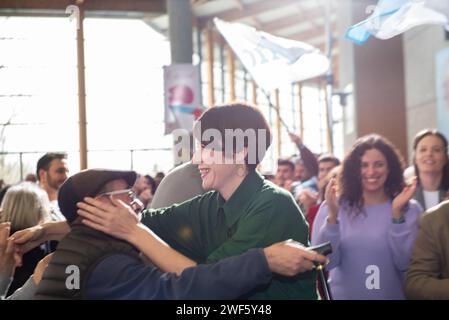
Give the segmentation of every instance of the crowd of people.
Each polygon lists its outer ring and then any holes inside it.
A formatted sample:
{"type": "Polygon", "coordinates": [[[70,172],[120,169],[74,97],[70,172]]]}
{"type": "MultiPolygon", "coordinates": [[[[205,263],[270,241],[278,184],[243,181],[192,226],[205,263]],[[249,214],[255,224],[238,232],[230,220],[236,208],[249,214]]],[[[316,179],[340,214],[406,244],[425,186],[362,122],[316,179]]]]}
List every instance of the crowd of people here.
{"type": "Polygon", "coordinates": [[[449,214],[449,177],[448,144],[446,137],[438,131],[426,129],[417,134],[413,142],[413,164],[406,168],[402,155],[388,139],[379,135],[368,135],[357,140],[340,165],[340,160],[331,155],[326,154],[310,157],[310,152],[297,135],[291,134],[292,141],[297,145],[301,155],[305,154],[305,159],[294,157],[279,159],[277,172],[273,179],[276,184],[290,191],[303,210],[309,223],[312,244],[316,245],[328,241],[332,242],[333,252],[330,256],[328,282],[334,299],[400,299],[409,298],[428,299],[449,298],[448,258],[447,237],[449,214]],[[438,229],[425,231],[419,224],[423,221],[439,221],[438,229]],[[435,211],[440,213],[429,214],[435,211]],[[423,214],[427,209],[429,213],[423,214]]]}
{"type": "Polygon", "coordinates": [[[263,176],[257,170],[271,141],[271,135],[256,136],[256,142],[245,138],[243,144],[233,143],[231,152],[225,148],[226,130],[271,131],[259,109],[246,104],[238,103],[210,108],[195,122],[194,136],[201,146],[190,162],[175,168],[166,175],[159,173],[154,177],[129,171],[90,169],[68,176],[65,154],[47,153],[38,161],[35,182],[30,174],[25,182],[2,188],[0,224],[0,295],[10,299],[318,299],[316,264],[326,265],[327,281],[334,299],[449,299],[449,167],[447,138],[438,131],[427,129],[417,134],[413,143],[413,161],[407,168],[402,155],[387,137],[375,134],[358,138],[343,160],[329,154],[316,154],[309,150],[300,136],[290,132],[291,141],[298,148],[298,155],[278,160],[276,174],[263,176]],[[67,287],[67,266],[77,265],[81,279],[75,289],[67,287]],[[327,258],[306,248],[329,241],[333,252],[327,258]],[[222,139],[206,140],[208,128],[216,130],[222,139]],[[254,159],[248,156],[251,142],[259,148],[254,159]]]}
{"type": "MultiPolygon", "coordinates": [[[[3,229],[8,229],[10,234],[51,221],[66,221],[65,216],[61,213],[58,202],[58,195],[60,187],[68,179],[67,155],[63,153],[54,153],[50,152],[43,155],[36,164],[36,174],[29,173],[22,182],[12,185],[2,184],[0,194],[0,220],[3,229]]],[[[40,260],[56,250],[58,241],[47,241],[23,254],[18,265],[15,269],[13,280],[5,296],[10,295],[23,285],[33,273],[40,260]]],[[[132,187],[141,206],[145,207],[149,206],[158,185],[164,176],[164,172],[158,172],[154,178],[149,175],[137,175],[135,182],[132,187]]]]}

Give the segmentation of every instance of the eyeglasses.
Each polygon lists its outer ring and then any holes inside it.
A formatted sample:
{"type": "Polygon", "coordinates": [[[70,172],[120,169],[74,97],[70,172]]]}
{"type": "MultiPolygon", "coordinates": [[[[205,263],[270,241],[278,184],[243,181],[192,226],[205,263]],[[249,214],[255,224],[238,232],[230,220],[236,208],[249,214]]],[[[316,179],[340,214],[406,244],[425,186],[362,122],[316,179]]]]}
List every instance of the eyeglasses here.
{"type": "Polygon", "coordinates": [[[131,189],[125,189],[121,190],[117,190],[103,193],[97,196],[101,197],[103,196],[107,197],[112,196],[117,196],[126,195],[128,196],[130,201],[134,200],[136,196],[134,191],[131,189]]]}
{"type": "Polygon", "coordinates": [[[137,197],[135,192],[131,189],[125,189],[123,190],[117,190],[100,194],[98,197],[102,197],[121,196],[127,196],[127,204],[137,213],[139,213],[143,208],[143,204],[137,197]]]}

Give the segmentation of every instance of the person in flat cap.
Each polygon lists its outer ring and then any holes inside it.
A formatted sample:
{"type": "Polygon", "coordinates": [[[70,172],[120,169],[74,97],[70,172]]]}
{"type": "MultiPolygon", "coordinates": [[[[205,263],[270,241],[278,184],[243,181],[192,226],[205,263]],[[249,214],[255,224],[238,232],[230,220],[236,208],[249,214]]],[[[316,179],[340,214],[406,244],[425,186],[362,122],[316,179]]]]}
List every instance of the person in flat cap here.
{"type": "MultiPolygon", "coordinates": [[[[80,172],[69,178],[61,187],[58,198],[60,208],[67,220],[69,231],[61,240],[48,265],[37,288],[35,299],[235,299],[258,286],[266,285],[271,281],[273,272],[286,276],[292,276],[313,268],[313,261],[324,263],[327,259],[313,251],[309,251],[297,242],[291,241],[280,242],[263,249],[252,249],[243,254],[225,259],[213,264],[193,266],[186,268],[178,273],[164,272],[153,265],[145,264],[139,252],[142,248],[136,248],[127,242],[93,229],[82,223],[76,205],[86,197],[92,197],[107,205],[128,206],[130,215],[134,216],[137,222],[139,218],[139,206],[131,189],[136,179],[136,173],[132,171],[121,171],[92,169],[80,172]]],[[[154,254],[147,257],[152,261],[158,261],[163,257],[167,264],[181,261],[188,264],[190,260],[163,243],[151,230],[145,229],[152,236],[146,245],[154,254]]]]}

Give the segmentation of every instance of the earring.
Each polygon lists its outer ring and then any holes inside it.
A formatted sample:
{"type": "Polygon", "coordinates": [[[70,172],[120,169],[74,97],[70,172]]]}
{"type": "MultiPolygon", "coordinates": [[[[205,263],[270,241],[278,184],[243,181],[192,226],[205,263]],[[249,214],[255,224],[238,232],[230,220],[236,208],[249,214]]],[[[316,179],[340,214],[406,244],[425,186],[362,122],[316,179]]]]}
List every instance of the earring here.
{"type": "Polygon", "coordinates": [[[237,175],[240,177],[244,177],[246,174],[246,169],[244,165],[241,165],[237,170],[237,175]]]}

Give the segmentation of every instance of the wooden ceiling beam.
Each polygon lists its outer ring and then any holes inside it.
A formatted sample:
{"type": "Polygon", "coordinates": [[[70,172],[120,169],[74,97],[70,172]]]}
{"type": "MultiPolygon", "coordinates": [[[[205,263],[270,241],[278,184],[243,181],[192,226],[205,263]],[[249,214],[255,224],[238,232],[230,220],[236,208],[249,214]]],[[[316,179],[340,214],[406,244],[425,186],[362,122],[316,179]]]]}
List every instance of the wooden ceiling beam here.
{"type": "MultiPolygon", "coordinates": [[[[326,42],[323,42],[317,45],[315,45],[313,46],[319,49],[323,52],[324,52],[326,44],[324,43],[326,42]]],[[[332,45],[333,50],[337,49],[339,44],[337,39],[334,39],[332,45]]]]}
{"type": "MultiPolygon", "coordinates": [[[[325,37],[326,35],[324,26],[320,26],[322,27],[317,27],[296,33],[284,36],[282,35],[284,37],[295,40],[306,42],[311,39],[322,36],[325,37]]],[[[337,26],[334,22],[331,26],[331,30],[336,30],[337,26]]]]}
{"type": "Polygon", "coordinates": [[[219,18],[226,21],[233,21],[245,18],[249,16],[256,15],[271,10],[290,5],[299,3],[297,0],[264,0],[249,4],[245,4],[245,5],[242,9],[238,8],[231,9],[217,14],[206,16],[199,17],[201,20],[206,21],[210,20],[215,17],[219,18]]]}
{"type": "Polygon", "coordinates": [[[305,22],[309,22],[313,20],[326,17],[324,11],[318,8],[311,10],[305,10],[303,11],[299,10],[294,14],[288,16],[282,17],[271,22],[263,23],[263,27],[266,32],[273,32],[299,24],[305,22]]]}
{"type": "MultiPolygon", "coordinates": [[[[84,0],[84,7],[86,11],[114,11],[137,12],[166,13],[166,0],[88,0],[84,0]]],[[[67,6],[75,4],[76,0],[0,0],[0,9],[18,10],[16,11],[25,10],[65,10],[67,6]]]]}

